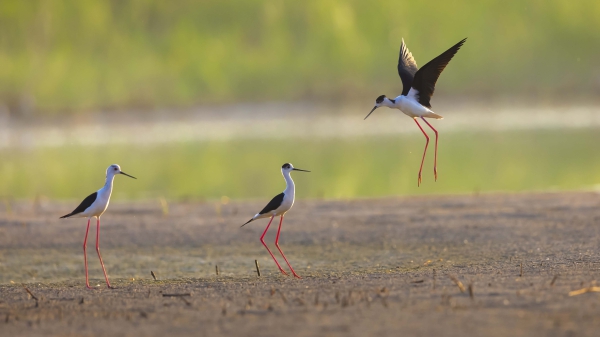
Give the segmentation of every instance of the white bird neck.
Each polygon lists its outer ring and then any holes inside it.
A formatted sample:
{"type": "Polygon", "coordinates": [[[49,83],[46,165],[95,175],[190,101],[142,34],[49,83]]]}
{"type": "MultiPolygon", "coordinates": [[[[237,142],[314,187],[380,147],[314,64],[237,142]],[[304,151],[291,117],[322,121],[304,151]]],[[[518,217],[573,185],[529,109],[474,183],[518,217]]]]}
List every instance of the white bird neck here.
{"type": "Polygon", "coordinates": [[[112,192],[115,174],[113,173],[108,173],[106,177],[105,185],[100,189],[100,193],[105,194],[103,193],[108,193],[109,196],[112,192]]]}
{"type": "Polygon", "coordinates": [[[286,188],[284,192],[284,194],[293,196],[295,192],[295,187],[294,182],[291,177],[291,172],[284,172],[286,171],[282,172],[282,173],[286,182],[286,188]]]}

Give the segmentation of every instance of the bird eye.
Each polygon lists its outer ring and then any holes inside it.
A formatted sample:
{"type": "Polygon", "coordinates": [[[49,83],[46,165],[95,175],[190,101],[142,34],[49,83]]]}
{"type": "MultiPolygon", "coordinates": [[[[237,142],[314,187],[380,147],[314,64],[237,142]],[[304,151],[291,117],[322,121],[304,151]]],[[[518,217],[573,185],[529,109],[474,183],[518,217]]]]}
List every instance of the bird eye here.
{"type": "Polygon", "coordinates": [[[117,170],[116,166],[114,169],[115,170],[117,170]]]}

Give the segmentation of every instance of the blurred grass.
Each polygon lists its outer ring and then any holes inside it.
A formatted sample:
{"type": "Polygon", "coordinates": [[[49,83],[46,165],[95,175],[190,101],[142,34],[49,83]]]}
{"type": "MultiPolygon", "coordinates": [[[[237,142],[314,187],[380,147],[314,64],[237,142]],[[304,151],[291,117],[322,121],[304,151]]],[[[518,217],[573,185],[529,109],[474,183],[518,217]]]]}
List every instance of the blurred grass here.
{"type": "Polygon", "coordinates": [[[571,98],[592,97],[600,91],[600,43],[600,2],[595,0],[469,1],[318,0],[302,1],[261,0],[185,1],[132,0],[126,1],[82,0],[9,0],[0,2],[0,100],[13,112],[41,111],[45,113],[74,112],[105,108],[140,108],[190,105],[215,102],[313,99],[332,100],[399,93],[400,84],[395,71],[398,47],[403,36],[420,66],[462,38],[470,37],[467,43],[441,78],[437,93],[480,95],[519,94],[527,98],[543,99],[554,96],[571,98]]]}
{"type": "Polygon", "coordinates": [[[188,143],[157,147],[133,146],[41,148],[24,151],[6,150],[0,152],[3,159],[0,163],[0,197],[31,198],[37,195],[62,199],[80,199],[102,186],[106,167],[114,162],[120,164],[125,172],[136,176],[138,181],[120,176],[116,178],[115,199],[140,199],[164,197],[171,199],[212,199],[227,196],[231,198],[261,198],[266,200],[283,190],[285,185],[280,173],[280,166],[288,161],[313,173],[294,173],[298,197],[342,198],[451,193],[465,193],[499,191],[564,190],[597,188],[600,183],[600,157],[596,155],[596,144],[600,144],[600,132],[596,129],[563,130],[441,134],[439,152],[439,181],[434,183],[432,169],[433,147],[430,148],[423,172],[423,186],[417,187],[417,174],[424,143],[423,137],[417,134],[389,137],[368,137],[349,140],[245,140],[222,142],[188,143]]]}

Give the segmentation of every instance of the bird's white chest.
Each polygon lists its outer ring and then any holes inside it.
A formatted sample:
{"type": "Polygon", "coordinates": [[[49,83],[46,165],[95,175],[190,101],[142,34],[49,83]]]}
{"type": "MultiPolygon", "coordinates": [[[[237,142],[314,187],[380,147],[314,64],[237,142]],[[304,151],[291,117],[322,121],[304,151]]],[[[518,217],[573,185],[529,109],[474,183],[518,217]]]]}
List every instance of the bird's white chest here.
{"type": "Polygon", "coordinates": [[[294,194],[293,192],[291,193],[285,193],[285,195],[282,203],[278,209],[276,210],[277,214],[275,215],[280,215],[286,212],[291,209],[294,203],[294,194]]]}
{"type": "Polygon", "coordinates": [[[100,190],[98,193],[97,199],[95,201],[84,213],[86,217],[99,216],[103,214],[106,210],[109,204],[111,192],[108,192],[100,190]]]}

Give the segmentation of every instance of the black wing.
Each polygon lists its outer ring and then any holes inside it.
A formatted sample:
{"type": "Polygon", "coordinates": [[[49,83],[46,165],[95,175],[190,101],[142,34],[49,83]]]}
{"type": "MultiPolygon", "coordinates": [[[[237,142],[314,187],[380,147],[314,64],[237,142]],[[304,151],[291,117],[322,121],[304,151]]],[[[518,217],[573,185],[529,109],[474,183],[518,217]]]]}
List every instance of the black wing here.
{"type": "Polygon", "coordinates": [[[259,214],[263,214],[276,210],[283,203],[284,197],[284,193],[281,193],[273,198],[264,208],[263,210],[259,212],[259,214]]]}
{"type": "Polygon", "coordinates": [[[441,73],[466,40],[465,38],[450,48],[446,51],[429,62],[416,72],[411,86],[418,91],[418,100],[420,104],[431,109],[430,99],[434,92],[436,82],[441,73]]]}
{"type": "Polygon", "coordinates": [[[68,214],[61,217],[62,218],[66,218],[83,212],[93,204],[97,197],[97,192],[94,192],[84,199],[81,203],[75,210],[68,214]]]}
{"type": "Polygon", "coordinates": [[[402,38],[402,43],[400,48],[398,66],[398,72],[403,84],[403,88],[402,95],[406,96],[408,93],[411,87],[415,73],[417,73],[418,69],[416,62],[413,57],[411,53],[406,46],[402,38]]]}

